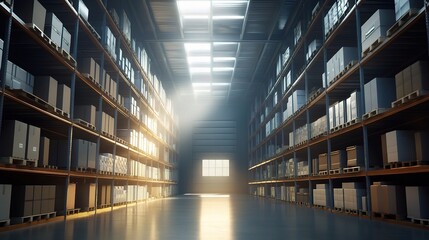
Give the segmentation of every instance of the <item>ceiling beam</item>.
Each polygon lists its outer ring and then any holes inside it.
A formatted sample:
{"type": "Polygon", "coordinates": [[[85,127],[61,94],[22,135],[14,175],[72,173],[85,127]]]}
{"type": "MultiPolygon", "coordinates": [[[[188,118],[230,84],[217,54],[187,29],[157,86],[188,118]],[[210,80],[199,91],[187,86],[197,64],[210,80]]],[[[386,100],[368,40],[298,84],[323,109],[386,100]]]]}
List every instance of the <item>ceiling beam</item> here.
{"type": "MultiPolygon", "coordinates": [[[[162,42],[157,41],[155,42],[159,44],[159,46],[162,50],[161,56],[160,56],[162,64],[160,64],[158,57],[155,56],[155,59],[151,59],[151,61],[155,61],[157,62],[159,67],[164,66],[163,68],[167,74],[168,79],[171,84],[173,87],[174,91],[177,91],[175,84],[173,80],[174,79],[169,66],[168,61],[166,57],[165,50],[163,46],[162,42]]],[[[152,12],[148,4],[148,0],[143,0],[142,3],[144,10],[149,22],[150,28],[152,29],[155,39],[158,39],[158,31],[156,27],[153,19],[154,19],[152,12]]],[[[132,10],[136,17],[141,15],[136,13],[136,11],[135,7],[131,6],[130,7],[132,10]]],[[[140,22],[138,21],[141,28],[143,29],[140,22]]],[[[152,56],[156,55],[152,51],[152,56]]]]}
{"type": "MultiPolygon", "coordinates": [[[[248,93],[250,91],[254,81],[255,81],[257,70],[259,70],[259,67],[261,63],[263,56],[264,56],[268,46],[268,43],[265,43],[262,51],[260,55],[259,56],[255,70],[253,72],[252,76],[248,89],[248,93]]],[[[270,40],[275,28],[275,27],[280,15],[280,7],[277,8],[277,12],[274,14],[273,21],[271,25],[270,32],[268,37],[268,41],[270,40]]],[[[269,69],[272,63],[273,59],[276,59],[277,57],[278,56],[273,56],[267,69],[265,69],[265,71],[266,73],[269,69]]],[[[275,52],[277,52],[281,44],[278,44],[277,48],[275,52]]],[[[279,41],[279,43],[282,43],[282,41],[279,41]]]]}
{"type": "MultiPolygon", "coordinates": [[[[231,75],[230,84],[228,88],[227,97],[227,101],[229,101],[231,91],[233,80],[235,76],[235,71],[239,55],[240,55],[241,49],[241,43],[243,42],[239,42],[235,57],[235,63],[234,61],[233,71],[231,75]]],[[[240,35],[240,40],[243,40],[244,35],[246,26],[247,26],[248,16],[250,5],[250,0],[247,3],[245,14],[245,18],[243,20],[242,27],[240,35]]]]}

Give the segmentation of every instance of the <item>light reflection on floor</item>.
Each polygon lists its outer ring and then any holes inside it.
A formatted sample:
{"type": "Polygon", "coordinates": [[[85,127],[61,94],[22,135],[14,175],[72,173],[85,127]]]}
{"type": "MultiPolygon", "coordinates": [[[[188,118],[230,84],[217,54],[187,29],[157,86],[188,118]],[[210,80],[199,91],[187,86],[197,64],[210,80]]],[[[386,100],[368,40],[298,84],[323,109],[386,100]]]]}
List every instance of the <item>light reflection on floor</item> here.
{"type": "Polygon", "coordinates": [[[31,239],[56,240],[60,239],[91,240],[144,240],[162,240],[167,239],[182,240],[224,240],[297,239],[302,240],[306,239],[329,240],[341,239],[354,240],[380,240],[385,239],[394,240],[429,239],[429,230],[424,230],[344,215],[335,214],[322,210],[303,207],[272,200],[256,198],[248,196],[224,195],[187,195],[144,203],[91,217],[70,220],[65,223],[61,221],[27,228],[19,230],[0,233],[0,240],[23,240],[31,239]]]}
{"type": "Polygon", "coordinates": [[[204,199],[201,200],[199,222],[200,228],[199,235],[199,239],[204,240],[217,240],[221,239],[226,240],[231,240],[233,239],[232,235],[231,216],[230,202],[229,195],[218,195],[212,194],[208,195],[204,194],[199,196],[204,199]]]}

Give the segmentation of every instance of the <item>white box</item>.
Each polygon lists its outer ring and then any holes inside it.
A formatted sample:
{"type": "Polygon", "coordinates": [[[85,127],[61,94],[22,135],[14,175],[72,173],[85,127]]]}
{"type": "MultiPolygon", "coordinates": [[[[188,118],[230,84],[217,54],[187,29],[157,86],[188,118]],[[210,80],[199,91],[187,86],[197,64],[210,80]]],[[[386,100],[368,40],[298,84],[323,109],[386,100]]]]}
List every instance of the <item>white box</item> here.
{"type": "Polygon", "coordinates": [[[341,188],[334,188],[334,206],[335,208],[339,208],[343,209],[344,207],[344,190],[341,188]]]}
{"type": "Polygon", "coordinates": [[[386,37],[386,33],[389,28],[393,25],[395,21],[394,16],[395,14],[393,10],[389,9],[379,9],[362,25],[361,30],[362,51],[364,51],[370,47],[375,41],[382,37],[386,37]]]}

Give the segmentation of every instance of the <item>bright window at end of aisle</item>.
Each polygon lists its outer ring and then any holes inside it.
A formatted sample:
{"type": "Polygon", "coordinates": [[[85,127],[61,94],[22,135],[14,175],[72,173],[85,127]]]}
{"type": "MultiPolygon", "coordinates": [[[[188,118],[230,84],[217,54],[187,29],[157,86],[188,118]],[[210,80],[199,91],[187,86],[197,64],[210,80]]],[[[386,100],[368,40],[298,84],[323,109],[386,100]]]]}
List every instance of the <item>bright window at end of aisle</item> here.
{"type": "Polygon", "coordinates": [[[203,159],[202,162],[202,176],[206,177],[210,176],[219,177],[224,177],[229,176],[229,160],[217,160],[209,159],[211,160],[203,159]]]}

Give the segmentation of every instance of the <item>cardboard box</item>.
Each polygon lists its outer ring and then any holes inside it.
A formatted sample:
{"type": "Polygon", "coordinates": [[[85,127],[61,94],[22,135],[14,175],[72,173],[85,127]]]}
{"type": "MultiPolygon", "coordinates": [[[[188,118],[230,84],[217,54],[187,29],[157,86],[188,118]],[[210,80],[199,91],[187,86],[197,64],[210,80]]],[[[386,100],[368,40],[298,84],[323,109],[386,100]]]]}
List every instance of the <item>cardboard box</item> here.
{"type": "Polygon", "coordinates": [[[427,204],[429,201],[429,187],[409,186],[405,187],[406,192],[406,196],[407,214],[408,218],[417,219],[429,219],[429,205],[427,204]]]}
{"type": "Polygon", "coordinates": [[[72,150],[72,160],[71,167],[73,170],[77,168],[81,168],[86,169],[88,165],[88,142],[84,140],[80,139],[75,139],[74,141],[73,139],[72,150]]]}
{"type": "Polygon", "coordinates": [[[95,77],[97,77],[99,73],[96,73],[97,69],[97,65],[96,61],[92,58],[83,58],[78,60],[78,67],[79,71],[83,74],[87,74],[95,81],[96,81],[99,79],[95,77]]]}
{"type": "Polygon", "coordinates": [[[58,93],[56,106],[66,113],[70,114],[70,107],[71,95],[71,91],[69,87],[67,85],[63,84],[59,84],[58,87],[58,93]]]}
{"type": "Polygon", "coordinates": [[[389,163],[396,162],[404,162],[415,161],[416,157],[414,131],[397,130],[386,133],[386,139],[387,157],[389,163]]]}
{"type": "Polygon", "coordinates": [[[331,162],[330,169],[331,170],[340,169],[344,168],[344,167],[346,163],[346,155],[344,150],[339,150],[335,151],[332,151],[330,154],[331,159],[330,164],[331,162]]]}
{"type": "Polygon", "coordinates": [[[387,185],[381,185],[381,195],[380,202],[382,213],[398,215],[396,216],[400,217],[405,217],[406,215],[405,189],[403,186],[387,185]]]}
{"type": "Polygon", "coordinates": [[[368,113],[374,110],[381,109],[386,109],[391,108],[391,102],[395,101],[396,95],[395,80],[390,78],[374,78],[369,82],[364,85],[365,97],[365,112],[368,113]]]}
{"type": "Polygon", "coordinates": [[[0,39],[0,69],[1,71],[2,61],[3,55],[3,51],[4,43],[2,39],[0,39]]]}
{"type": "Polygon", "coordinates": [[[411,9],[418,10],[422,8],[423,6],[423,2],[418,0],[395,0],[395,18],[397,22],[405,13],[406,13],[411,9]]]}
{"type": "Polygon", "coordinates": [[[370,186],[371,200],[371,211],[377,213],[381,213],[381,202],[380,204],[381,198],[381,186],[379,185],[372,185],[370,186]]]}
{"type": "Polygon", "coordinates": [[[420,132],[415,132],[415,136],[416,156],[416,161],[429,161],[429,148],[427,147],[429,143],[429,132],[423,131],[418,131],[420,132]]]}
{"type": "Polygon", "coordinates": [[[379,9],[362,25],[361,30],[362,51],[364,51],[370,47],[375,41],[382,37],[386,37],[386,31],[395,23],[394,16],[395,14],[393,10],[389,9],[379,9]]]}
{"type": "Polygon", "coordinates": [[[357,54],[357,48],[353,47],[342,47],[335,55],[336,66],[334,67],[337,69],[336,74],[337,75],[345,69],[345,68],[349,63],[358,59],[357,54]]]}
{"type": "Polygon", "coordinates": [[[82,0],[80,0],[76,3],[78,4],[77,6],[77,10],[80,16],[87,21],[88,21],[89,17],[89,10],[87,6],[86,6],[82,0]]]}
{"type": "Polygon", "coordinates": [[[362,146],[351,146],[346,148],[347,158],[347,167],[364,166],[364,154],[362,146]]]}
{"type": "Polygon", "coordinates": [[[26,154],[26,159],[30,160],[34,160],[36,161],[36,165],[37,167],[37,162],[39,159],[40,136],[40,128],[30,125],[28,125],[27,133],[27,140],[26,147],[27,145],[26,154]]]}
{"type": "Polygon", "coordinates": [[[96,186],[95,183],[83,183],[77,185],[76,204],[76,208],[80,208],[84,211],[88,211],[90,208],[94,208],[95,206],[95,190],[96,186]]]}
{"type": "Polygon", "coordinates": [[[121,13],[120,18],[120,28],[122,31],[127,41],[131,43],[131,23],[124,9],[119,13],[121,13]]]}
{"type": "Polygon", "coordinates": [[[337,208],[343,209],[344,207],[344,190],[341,188],[334,188],[334,207],[337,208]]]}
{"type": "Polygon", "coordinates": [[[53,43],[60,47],[62,44],[62,38],[63,24],[54,13],[50,12],[48,12],[46,16],[45,32],[46,35],[51,39],[53,43]]]}
{"type": "Polygon", "coordinates": [[[27,124],[16,120],[14,121],[4,121],[3,127],[1,132],[0,145],[1,145],[0,152],[1,156],[8,157],[25,158],[26,148],[27,128],[27,124]]]}
{"type": "Polygon", "coordinates": [[[62,29],[61,48],[67,52],[70,53],[71,45],[71,35],[69,31],[64,27],[62,29]]]}
{"type": "Polygon", "coordinates": [[[11,212],[10,213],[11,217],[18,217],[29,216],[33,215],[33,211],[34,191],[34,186],[32,185],[14,185],[12,189],[11,207],[10,208],[11,212]]]}
{"type": "Polygon", "coordinates": [[[47,102],[52,106],[56,106],[57,98],[57,92],[58,84],[57,80],[56,80],[50,76],[36,76],[35,79],[34,89],[34,93],[39,97],[47,102]]]}
{"type": "Polygon", "coordinates": [[[327,170],[327,154],[325,153],[323,154],[319,154],[319,171],[323,171],[327,170]]]}
{"type": "Polygon", "coordinates": [[[353,210],[357,211],[362,209],[362,196],[364,196],[366,191],[363,189],[344,189],[344,208],[346,209],[353,210]]]}
{"type": "Polygon", "coordinates": [[[67,188],[63,185],[57,185],[56,188],[56,202],[55,200],[56,205],[55,210],[61,212],[65,210],[68,210],[75,209],[76,189],[76,183],[69,183],[67,188]],[[65,202],[65,193],[67,193],[67,199],[65,202]],[[66,203],[66,209],[64,209],[64,203],[66,203]]]}
{"type": "Polygon", "coordinates": [[[75,105],[74,108],[74,114],[75,118],[78,118],[83,120],[93,125],[94,127],[96,124],[96,107],[93,105],[75,105]]]}
{"type": "Polygon", "coordinates": [[[31,0],[29,1],[18,1],[14,2],[14,12],[26,23],[32,23],[36,25],[42,32],[45,26],[46,10],[42,5],[41,5],[39,1],[35,0],[31,0]]]}
{"type": "Polygon", "coordinates": [[[0,184],[0,221],[10,219],[11,197],[12,195],[12,185],[8,184],[0,184]]]}
{"type": "Polygon", "coordinates": [[[96,167],[96,160],[97,144],[93,142],[88,142],[88,168],[95,169],[96,167]]]}
{"type": "Polygon", "coordinates": [[[428,82],[429,76],[429,62],[427,61],[418,61],[414,63],[409,67],[411,70],[411,80],[412,87],[411,92],[413,92],[417,90],[429,90],[429,80],[428,82]]]}

